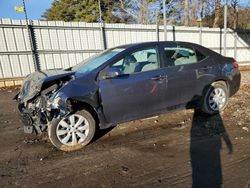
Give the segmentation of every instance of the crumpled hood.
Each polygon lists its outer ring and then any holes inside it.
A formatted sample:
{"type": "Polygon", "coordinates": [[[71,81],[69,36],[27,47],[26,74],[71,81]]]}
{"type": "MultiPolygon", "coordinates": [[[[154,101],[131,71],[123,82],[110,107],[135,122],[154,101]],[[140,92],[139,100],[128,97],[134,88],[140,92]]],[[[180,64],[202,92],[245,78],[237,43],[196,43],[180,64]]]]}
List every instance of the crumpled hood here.
{"type": "Polygon", "coordinates": [[[34,97],[40,92],[42,87],[44,83],[51,82],[55,80],[63,78],[74,74],[75,73],[71,71],[67,71],[60,69],[53,69],[55,70],[37,71],[33,73],[32,73],[25,78],[19,94],[18,96],[18,100],[21,102],[26,102],[34,97]]]}

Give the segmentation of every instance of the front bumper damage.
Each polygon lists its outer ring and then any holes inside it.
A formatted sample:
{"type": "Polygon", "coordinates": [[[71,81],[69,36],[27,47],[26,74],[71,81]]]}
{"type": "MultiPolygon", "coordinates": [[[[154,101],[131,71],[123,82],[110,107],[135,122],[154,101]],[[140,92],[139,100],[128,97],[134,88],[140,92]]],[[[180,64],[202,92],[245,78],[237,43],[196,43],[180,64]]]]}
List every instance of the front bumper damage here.
{"type": "Polygon", "coordinates": [[[47,127],[54,117],[55,118],[61,118],[66,117],[72,112],[71,105],[64,105],[58,104],[55,108],[50,101],[45,101],[43,102],[47,105],[39,109],[38,111],[34,111],[29,109],[23,104],[19,104],[18,107],[19,112],[19,116],[21,120],[24,125],[24,133],[29,133],[29,134],[33,133],[37,135],[41,135],[43,131],[46,131],[47,127]]]}
{"type": "Polygon", "coordinates": [[[58,116],[63,117],[70,113],[71,109],[69,104],[64,104],[63,101],[58,101],[58,104],[56,103],[55,98],[61,97],[56,95],[59,89],[66,85],[68,81],[74,79],[72,71],[70,72],[59,70],[49,71],[40,72],[42,71],[35,72],[26,77],[24,81],[23,85],[20,91],[14,98],[18,103],[18,109],[20,118],[24,125],[24,133],[31,133],[40,134],[46,130],[49,123],[53,118],[58,116]]]}
{"type": "Polygon", "coordinates": [[[19,112],[19,116],[24,126],[23,129],[24,127],[24,133],[30,133],[28,134],[34,133],[38,135],[39,135],[44,131],[45,131],[47,127],[47,122],[46,124],[41,121],[42,118],[38,116],[33,116],[28,112],[19,112]]]}

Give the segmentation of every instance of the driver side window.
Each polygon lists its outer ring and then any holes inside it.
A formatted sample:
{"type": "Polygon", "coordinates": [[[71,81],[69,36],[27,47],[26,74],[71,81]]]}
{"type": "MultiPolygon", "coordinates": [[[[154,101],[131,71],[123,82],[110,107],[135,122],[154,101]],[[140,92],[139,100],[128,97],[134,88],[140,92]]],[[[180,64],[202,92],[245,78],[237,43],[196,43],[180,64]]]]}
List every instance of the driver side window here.
{"type": "Polygon", "coordinates": [[[133,73],[149,71],[158,69],[160,64],[159,64],[157,52],[156,48],[149,48],[147,49],[139,50],[128,55],[111,66],[111,68],[118,68],[121,72],[123,74],[133,74],[133,73]]]}

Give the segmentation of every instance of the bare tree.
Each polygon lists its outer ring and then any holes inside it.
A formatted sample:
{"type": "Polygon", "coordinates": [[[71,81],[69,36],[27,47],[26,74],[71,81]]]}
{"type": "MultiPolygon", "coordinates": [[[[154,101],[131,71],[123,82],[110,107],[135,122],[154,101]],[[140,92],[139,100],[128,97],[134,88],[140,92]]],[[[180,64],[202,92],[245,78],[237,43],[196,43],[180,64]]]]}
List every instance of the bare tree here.
{"type": "Polygon", "coordinates": [[[119,5],[115,7],[116,15],[120,17],[124,17],[128,16],[132,18],[133,18],[134,22],[142,24],[147,24],[151,23],[152,19],[152,13],[154,13],[154,10],[150,9],[150,5],[152,2],[152,4],[156,3],[156,0],[119,0],[119,4],[116,5],[119,5]]]}
{"type": "Polygon", "coordinates": [[[125,0],[119,0],[121,8],[124,9],[125,7],[125,0]]]}
{"type": "Polygon", "coordinates": [[[233,9],[233,29],[236,30],[237,29],[238,21],[238,10],[239,0],[231,0],[231,6],[233,9]]]}
{"type": "Polygon", "coordinates": [[[139,19],[140,5],[140,1],[136,0],[119,0],[119,3],[114,6],[113,10],[113,14],[116,16],[121,18],[123,22],[128,23],[138,23],[139,21],[138,17],[139,19]]]}
{"type": "Polygon", "coordinates": [[[149,7],[150,3],[155,3],[155,0],[140,0],[140,11],[139,20],[141,21],[138,21],[142,24],[149,24],[150,22],[150,15],[151,11],[149,7]]]}
{"type": "Polygon", "coordinates": [[[214,21],[213,24],[214,29],[215,27],[219,27],[220,12],[220,10],[221,0],[216,0],[215,15],[214,21]]]}
{"type": "Polygon", "coordinates": [[[142,24],[146,24],[148,21],[148,8],[149,10],[148,5],[148,0],[142,0],[141,2],[140,13],[139,18],[139,22],[142,24]]]}
{"type": "Polygon", "coordinates": [[[189,25],[189,0],[185,0],[184,3],[184,25],[187,26],[189,25]]]}
{"type": "Polygon", "coordinates": [[[195,23],[196,17],[196,4],[195,0],[190,0],[189,3],[189,10],[190,8],[189,15],[189,25],[193,25],[195,23]]]}
{"type": "Polygon", "coordinates": [[[202,19],[204,15],[204,8],[206,1],[207,0],[200,0],[199,3],[198,16],[201,20],[202,19]]]}

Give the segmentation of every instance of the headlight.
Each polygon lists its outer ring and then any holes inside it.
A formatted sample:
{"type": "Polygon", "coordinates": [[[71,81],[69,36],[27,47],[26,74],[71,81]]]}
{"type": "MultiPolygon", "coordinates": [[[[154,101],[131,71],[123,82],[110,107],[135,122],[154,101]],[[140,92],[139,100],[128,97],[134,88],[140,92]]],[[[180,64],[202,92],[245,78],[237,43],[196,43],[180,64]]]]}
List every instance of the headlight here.
{"type": "Polygon", "coordinates": [[[52,101],[50,105],[52,108],[58,108],[60,107],[67,108],[69,104],[68,104],[67,100],[69,99],[64,95],[64,93],[59,92],[54,96],[54,100],[53,98],[52,101]]]}
{"type": "Polygon", "coordinates": [[[52,101],[51,106],[54,108],[58,108],[62,102],[63,102],[61,97],[59,96],[57,97],[52,101]]]}

